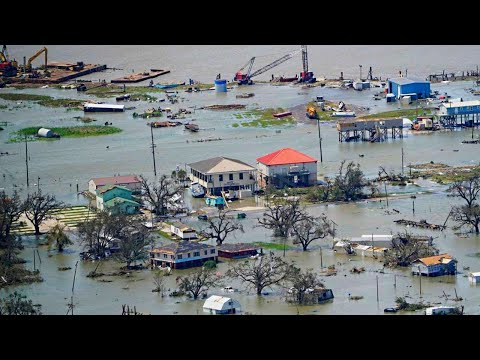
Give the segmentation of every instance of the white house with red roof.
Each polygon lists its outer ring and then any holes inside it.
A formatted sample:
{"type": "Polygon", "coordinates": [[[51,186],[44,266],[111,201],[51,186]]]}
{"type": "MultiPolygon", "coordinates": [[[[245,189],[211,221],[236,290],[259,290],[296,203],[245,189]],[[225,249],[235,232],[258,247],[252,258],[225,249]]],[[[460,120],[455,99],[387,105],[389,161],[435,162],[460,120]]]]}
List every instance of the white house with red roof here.
{"type": "Polygon", "coordinates": [[[127,188],[133,191],[133,193],[138,193],[141,189],[141,182],[139,178],[135,175],[128,175],[126,176],[118,176],[110,177],[94,178],[89,181],[89,192],[93,194],[93,195],[97,195],[97,189],[107,185],[113,185],[122,186],[127,188]]]}
{"type": "Polygon", "coordinates": [[[278,188],[282,188],[286,186],[291,187],[297,187],[310,186],[317,183],[317,159],[316,159],[291,148],[284,148],[258,158],[257,159],[257,165],[258,183],[261,188],[272,185],[278,188]]]}

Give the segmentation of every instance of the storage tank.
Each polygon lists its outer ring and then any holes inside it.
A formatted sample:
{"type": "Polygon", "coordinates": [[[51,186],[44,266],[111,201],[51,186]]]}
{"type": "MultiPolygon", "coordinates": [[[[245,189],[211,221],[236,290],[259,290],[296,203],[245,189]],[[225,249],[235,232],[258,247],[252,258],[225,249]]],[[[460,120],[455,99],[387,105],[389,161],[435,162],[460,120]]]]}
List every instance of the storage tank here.
{"type": "Polygon", "coordinates": [[[227,92],[227,80],[223,79],[218,79],[216,80],[215,81],[215,88],[216,92],[227,92]]]}
{"type": "Polygon", "coordinates": [[[52,130],[44,128],[40,128],[37,133],[37,136],[40,137],[50,138],[54,137],[54,134],[52,130]]]}

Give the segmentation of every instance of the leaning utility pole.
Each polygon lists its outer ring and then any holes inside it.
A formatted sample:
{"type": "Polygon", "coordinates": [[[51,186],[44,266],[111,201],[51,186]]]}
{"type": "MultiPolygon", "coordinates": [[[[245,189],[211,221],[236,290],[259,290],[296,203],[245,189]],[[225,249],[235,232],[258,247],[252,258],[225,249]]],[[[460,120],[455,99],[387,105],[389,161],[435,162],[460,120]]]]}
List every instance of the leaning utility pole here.
{"type": "Polygon", "coordinates": [[[26,158],[25,157],[26,164],[26,168],[27,184],[27,188],[29,185],[29,176],[28,159],[28,145],[27,136],[25,133],[25,140],[26,158]]]}
{"type": "Polygon", "coordinates": [[[401,150],[402,160],[402,175],[404,175],[404,151],[402,146],[401,150]]]}
{"type": "Polygon", "coordinates": [[[153,132],[153,128],[150,124],[151,132],[151,136],[152,146],[151,144],[153,160],[154,174],[156,178],[157,175],[156,170],[155,153],[155,149],[156,145],[154,143],[153,132]]]}
{"type": "Polygon", "coordinates": [[[322,145],[321,129],[320,126],[320,119],[317,119],[318,128],[319,140],[320,156],[321,163],[323,163],[322,145]]]}

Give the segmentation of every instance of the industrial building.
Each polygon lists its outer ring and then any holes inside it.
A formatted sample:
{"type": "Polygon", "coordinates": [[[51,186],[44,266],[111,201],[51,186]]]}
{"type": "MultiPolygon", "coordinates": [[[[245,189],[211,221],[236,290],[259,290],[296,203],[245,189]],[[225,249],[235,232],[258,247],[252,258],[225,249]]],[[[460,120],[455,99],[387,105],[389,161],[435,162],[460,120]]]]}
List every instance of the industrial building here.
{"type": "Polygon", "coordinates": [[[272,185],[278,188],[284,188],[285,186],[294,187],[310,186],[317,183],[317,159],[309,156],[291,148],[284,148],[258,158],[257,159],[258,178],[259,186],[263,188],[268,185],[272,185]]]}
{"type": "Polygon", "coordinates": [[[388,93],[394,94],[397,99],[401,99],[404,96],[410,96],[411,100],[424,99],[430,96],[430,82],[425,80],[402,77],[394,78],[388,80],[388,93]]]}

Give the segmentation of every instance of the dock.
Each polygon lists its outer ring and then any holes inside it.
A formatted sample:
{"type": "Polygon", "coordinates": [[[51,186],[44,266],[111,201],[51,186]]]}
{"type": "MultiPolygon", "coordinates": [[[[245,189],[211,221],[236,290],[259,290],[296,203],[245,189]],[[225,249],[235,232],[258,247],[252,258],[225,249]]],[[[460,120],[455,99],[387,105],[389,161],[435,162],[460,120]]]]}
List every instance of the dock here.
{"type": "Polygon", "coordinates": [[[10,78],[11,83],[28,83],[51,84],[56,84],[60,83],[96,72],[105,71],[108,65],[90,64],[85,64],[82,70],[76,71],[72,69],[77,64],[62,62],[53,62],[47,64],[48,71],[51,73],[49,77],[30,78],[26,77],[24,78],[20,77],[10,78]]]}
{"type": "Polygon", "coordinates": [[[155,70],[155,71],[139,73],[129,75],[119,78],[111,80],[111,83],[135,83],[139,82],[158,77],[165,74],[170,73],[170,70],[155,70]]]}
{"type": "Polygon", "coordinates": [[[337,123],[337,130],[339,133],[339,142],[362,141],[378,142],[388,139],[389,129],[392,139],[403,138],[403,118],[388,118],[366,119],[357,118],[350,120],[339,120],[337,123]]]}

